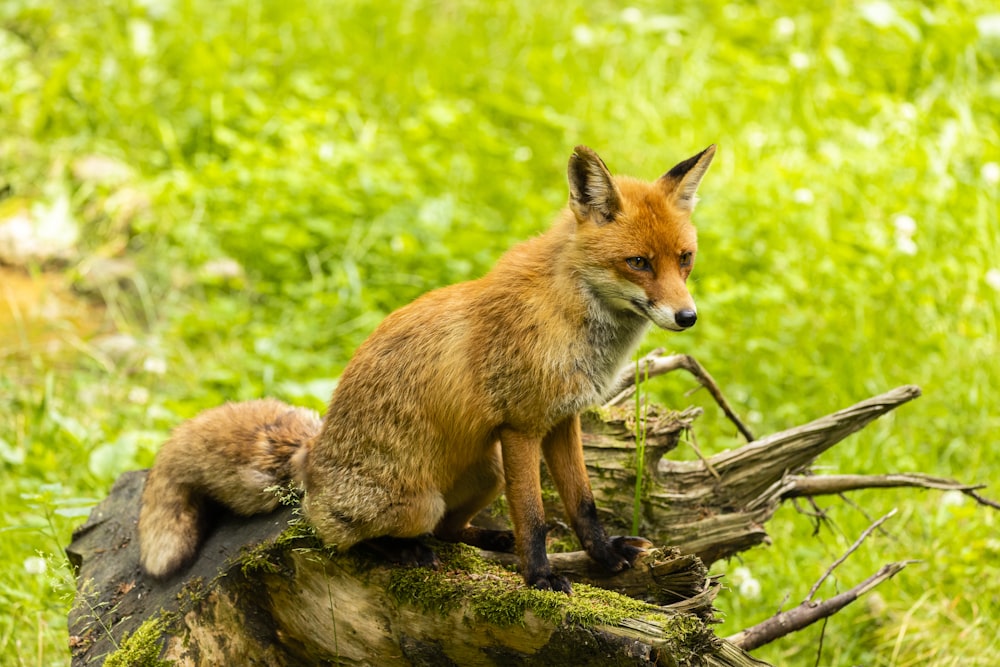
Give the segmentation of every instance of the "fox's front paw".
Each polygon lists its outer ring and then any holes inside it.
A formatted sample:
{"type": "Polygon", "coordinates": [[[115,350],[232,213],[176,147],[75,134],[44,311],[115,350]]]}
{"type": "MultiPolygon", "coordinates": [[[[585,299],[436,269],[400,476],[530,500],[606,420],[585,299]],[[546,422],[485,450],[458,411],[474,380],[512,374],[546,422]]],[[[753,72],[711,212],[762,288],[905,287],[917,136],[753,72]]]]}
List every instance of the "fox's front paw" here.
{"type": "Polygon", "coordinates": [[[572,594],[572,587],[568,579],[563,576],[549,572],[545,574],[525,575],[526,584],[538,590],[547,590],[563,592],[568,595],[572,594]]]}
{"type": "Polygon", "coordinates": [[[613,536],[605,542],[591,548],[588,552],[591,558],[612,573],[617,573],[632,566],[639,555],[652,546],[652,542],[644,538],[636,536],[613,536]]]}
{"type": "Polygon", "coordinates": [[[629,566],[633,566],[638,556],[646,551],[653,546],[653,543],[647,539],[640,536],[612,536],[609,541],[613,550],[627,560],[629,566]]]}

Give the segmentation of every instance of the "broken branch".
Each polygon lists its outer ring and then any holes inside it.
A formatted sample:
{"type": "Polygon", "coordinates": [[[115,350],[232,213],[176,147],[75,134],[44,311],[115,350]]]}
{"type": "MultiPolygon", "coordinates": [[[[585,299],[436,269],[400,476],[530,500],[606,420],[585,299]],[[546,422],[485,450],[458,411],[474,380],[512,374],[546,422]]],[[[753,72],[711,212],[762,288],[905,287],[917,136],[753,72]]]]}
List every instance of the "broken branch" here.
{"type": "Polygon", "coordinates": [[[746,651],[750,651],[791,633],[802,629],[818,621],[833,615],[875,587],[892,577],[914,560],[886,564],[876,573],[850,589],[821,602],[805,601],[793,609],[783,612],[727,638],[729,642],[746,651]]]}
{"type": "Polygon", "coordinates": [[[832,573],[835,569],[847,559],[852,553],[856,551],[872,532],[897,513],[897,509],[894,509],[870,525],[848,549],[844,554],[835,561],[813,585],[810,589],[805,600],[807,602],[811,601],[821,585],[832,573]]]}
{"type": "MultiPolygon", "coordinates": [[[[679,354],[664,356],[663,348],[658,348],[639,360],[640,374],[647,379],[681,369],[688,371],[706,388],[719,406],[749,443],[755,439],[749,429],[734,412],[712,376],[690,355],[679,354]]],[[[633,396],[636,390],[634,370],[626,369],[619,377],[616,384],[616,395],[605,404],[609,406],[620,405],[633,396]]]]}

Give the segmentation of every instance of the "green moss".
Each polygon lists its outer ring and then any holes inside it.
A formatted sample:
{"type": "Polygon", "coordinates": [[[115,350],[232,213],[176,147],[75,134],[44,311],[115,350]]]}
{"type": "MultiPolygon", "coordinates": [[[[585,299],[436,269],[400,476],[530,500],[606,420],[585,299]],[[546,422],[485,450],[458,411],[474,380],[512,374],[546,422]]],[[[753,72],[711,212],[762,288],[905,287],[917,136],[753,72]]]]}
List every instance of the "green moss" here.
{"type": "Polygon", "coordinates": [[[412,605],[425,611],[446,614],[456,607],[463,594],[463,590],[445,575],[426,568],[402,568],[392,573],[387,590],[398,602],[412,605]]]}
{"type": "MultiPolygon", "coordinates": [[[[427,612],[447,614],[465,602],[474,613],[477,620],[499,626],[523,624],[527,612],[554,624],[569,623],[586,626],[619,624],[627,618],[663,616],[663,612],[654,606],[614,592],[582,584],[575,584],[573,596],[527,588],[518,574],[481,558],[474,548],[448,544],[437,547],[442,566],[436,571],[425,568],[401,568],[391,572],[388,590],[398,602],[415,606],[427,612]]],[[[697,619],[691,619],[699,627],[697,619]]]]}
{"type": "Polygon", "coordinates": [[[132,633],[124,637],[115,652],[108,656],[104,663],[104,667],[169,667],[175,663],[171,661],[166,661],[159,658],[162,649],[160,638],[163,632],[164,620],[158,617],[147,620],[132,633]]]}
{"type": "Polygon", "coordinates": [[[615,592],[597,587],[581,584],[575,584],[572,602],[567,609],[567,621],[587,626],[600,625],[616,625],[629,618],[658,616],[662,618],[663,613],[658,607],[615,592]]]}
{"type": "Polygon", "coordinates": [[[302,488],[297,485],[292,483],[269,486],[264,489],[264,493],[272,493],[278,500],[281,505],[290,507],[299,508],[301,504],[302,492],[302,488]]]}
{"type": "Polygon", "coordinates": [[[264,542],[243,550],[240,555],[238,561],[242,574],[246,576],[262,573],[273,574],[278,573],[283,566],[281,555],[288,549],[321,551],[332,557],[336,554],[324,547],[316,535],[314,529],[306,521],[299,519],[293,519],[283,531],[272,541],[264,542]]]}

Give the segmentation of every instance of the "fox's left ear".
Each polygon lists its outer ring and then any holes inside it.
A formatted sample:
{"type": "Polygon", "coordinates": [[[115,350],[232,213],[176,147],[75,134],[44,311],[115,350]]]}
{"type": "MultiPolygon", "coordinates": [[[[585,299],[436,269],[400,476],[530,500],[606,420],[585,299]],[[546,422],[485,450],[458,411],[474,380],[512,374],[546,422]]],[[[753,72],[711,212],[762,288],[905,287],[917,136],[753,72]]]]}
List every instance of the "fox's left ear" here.
{"type": "Polygon", "coordinates": [[[590,219],[600,226],[612,222],[621,210],[621,195],[606,165],[596,152],[585,146],[577,146],[568,163],[568,179],[570,195],[569,202],[571,208],[579,220],[590,219]]]}
{"type": "Polygon", "coordinates": [[[656,181],[663,186],[672,202],[680,209],[688,212],[692,211],[697,200],[696,194],[698,187],[712,160],[717,147],[713,144],[698,154],[676,165],[656,181]]]}

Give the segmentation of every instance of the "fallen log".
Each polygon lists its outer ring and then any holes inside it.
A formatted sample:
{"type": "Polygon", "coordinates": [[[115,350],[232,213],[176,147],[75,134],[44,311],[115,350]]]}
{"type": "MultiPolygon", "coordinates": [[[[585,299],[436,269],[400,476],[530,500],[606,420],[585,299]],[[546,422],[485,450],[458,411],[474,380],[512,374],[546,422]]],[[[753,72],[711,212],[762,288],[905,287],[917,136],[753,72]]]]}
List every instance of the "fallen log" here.
{"type": "Polygon", "coordinates": [[[630,570],[614,578],[594,570],[585,554],[555,554],[552,564],[575,582],[573,596],[524,588],[520,575],[504,565],[509,555],[482,553],[462,545],[438,545],[441,570],[393,567],[360,550],[334,555],[323,548],[292,508],[250,519],[226,518],[211,535],[191,570],[161,584],[144,577],[138,567],[135,527],[145,472],[126,473],[76,534],[68,553],[78,569],[79,592],[69,619],[74,665],[154,664],[163,659],[178,665],[265,664],[269,665],[358,664],[399,665],[536,664],[708,665],[737,667],[762,664],[712,633],[712,602],[719,587],[696,558],[671,550],[651,550],[630,570]]]}
{"type": "MultiPolygon", "coordinates": [[[[706,565],[766,541],[765,526],[783,500],[863,488],[912,487],[960,491],[995,507],[976,493],[980,487],[916,473],[885,475],[811,475],[810,466],[820,454],[885,413],[920,395],[918,387],[901,387],[794,428],[757,439],[744,427],[749,444],[693,462],[671,461],[663,458],[691,429],[701,410],[671,411],[649,405],[643,423],[636,423],[635,411],[612,405],[584,416],[585,455],[597,503],[608,526],[629,534],[639,477],[639,533],[671,549],[651,549],[634,568],[611,577],[598,570],[583,552],[572,552],[573,537],[557,529],[550,533],[551,553],[552,566],[574,582],[574,596],[525,589],[509,554],[493,554],[458,545],[439,545],[440,570],[391,566],[360,547],[341,555],[324,550],[293,507],[251,518],[223,517],[190,569],[163,583],[145,579],[139,568],[135,529],[145,472],[126,473],[76,533],[67,551],[78,572],[78,592],[69,620],[74,665],[160,664],[159,659],[179,665],[254,664],[278,665],[347,664],[497,664],[762,665],[743,651],[831,614],[903,568],[894,563],[835,599],[811,601],[725,640],[714,635],[712,602],[719,591],[719,579],[708,576],[706,565]],[[644,461],[636,462],[636,436],[644,431],[644,461]]],[[[504,525],[503,500],[476,519],[482,526],[504,525]]],[[[556,493],[544,494],[554,524],[562,513],[556,493]]],[[[700,366],[675,364],[698,374],[700,366]]],[[[700,382],[714,382],[701,368],[700,382]]]]}

